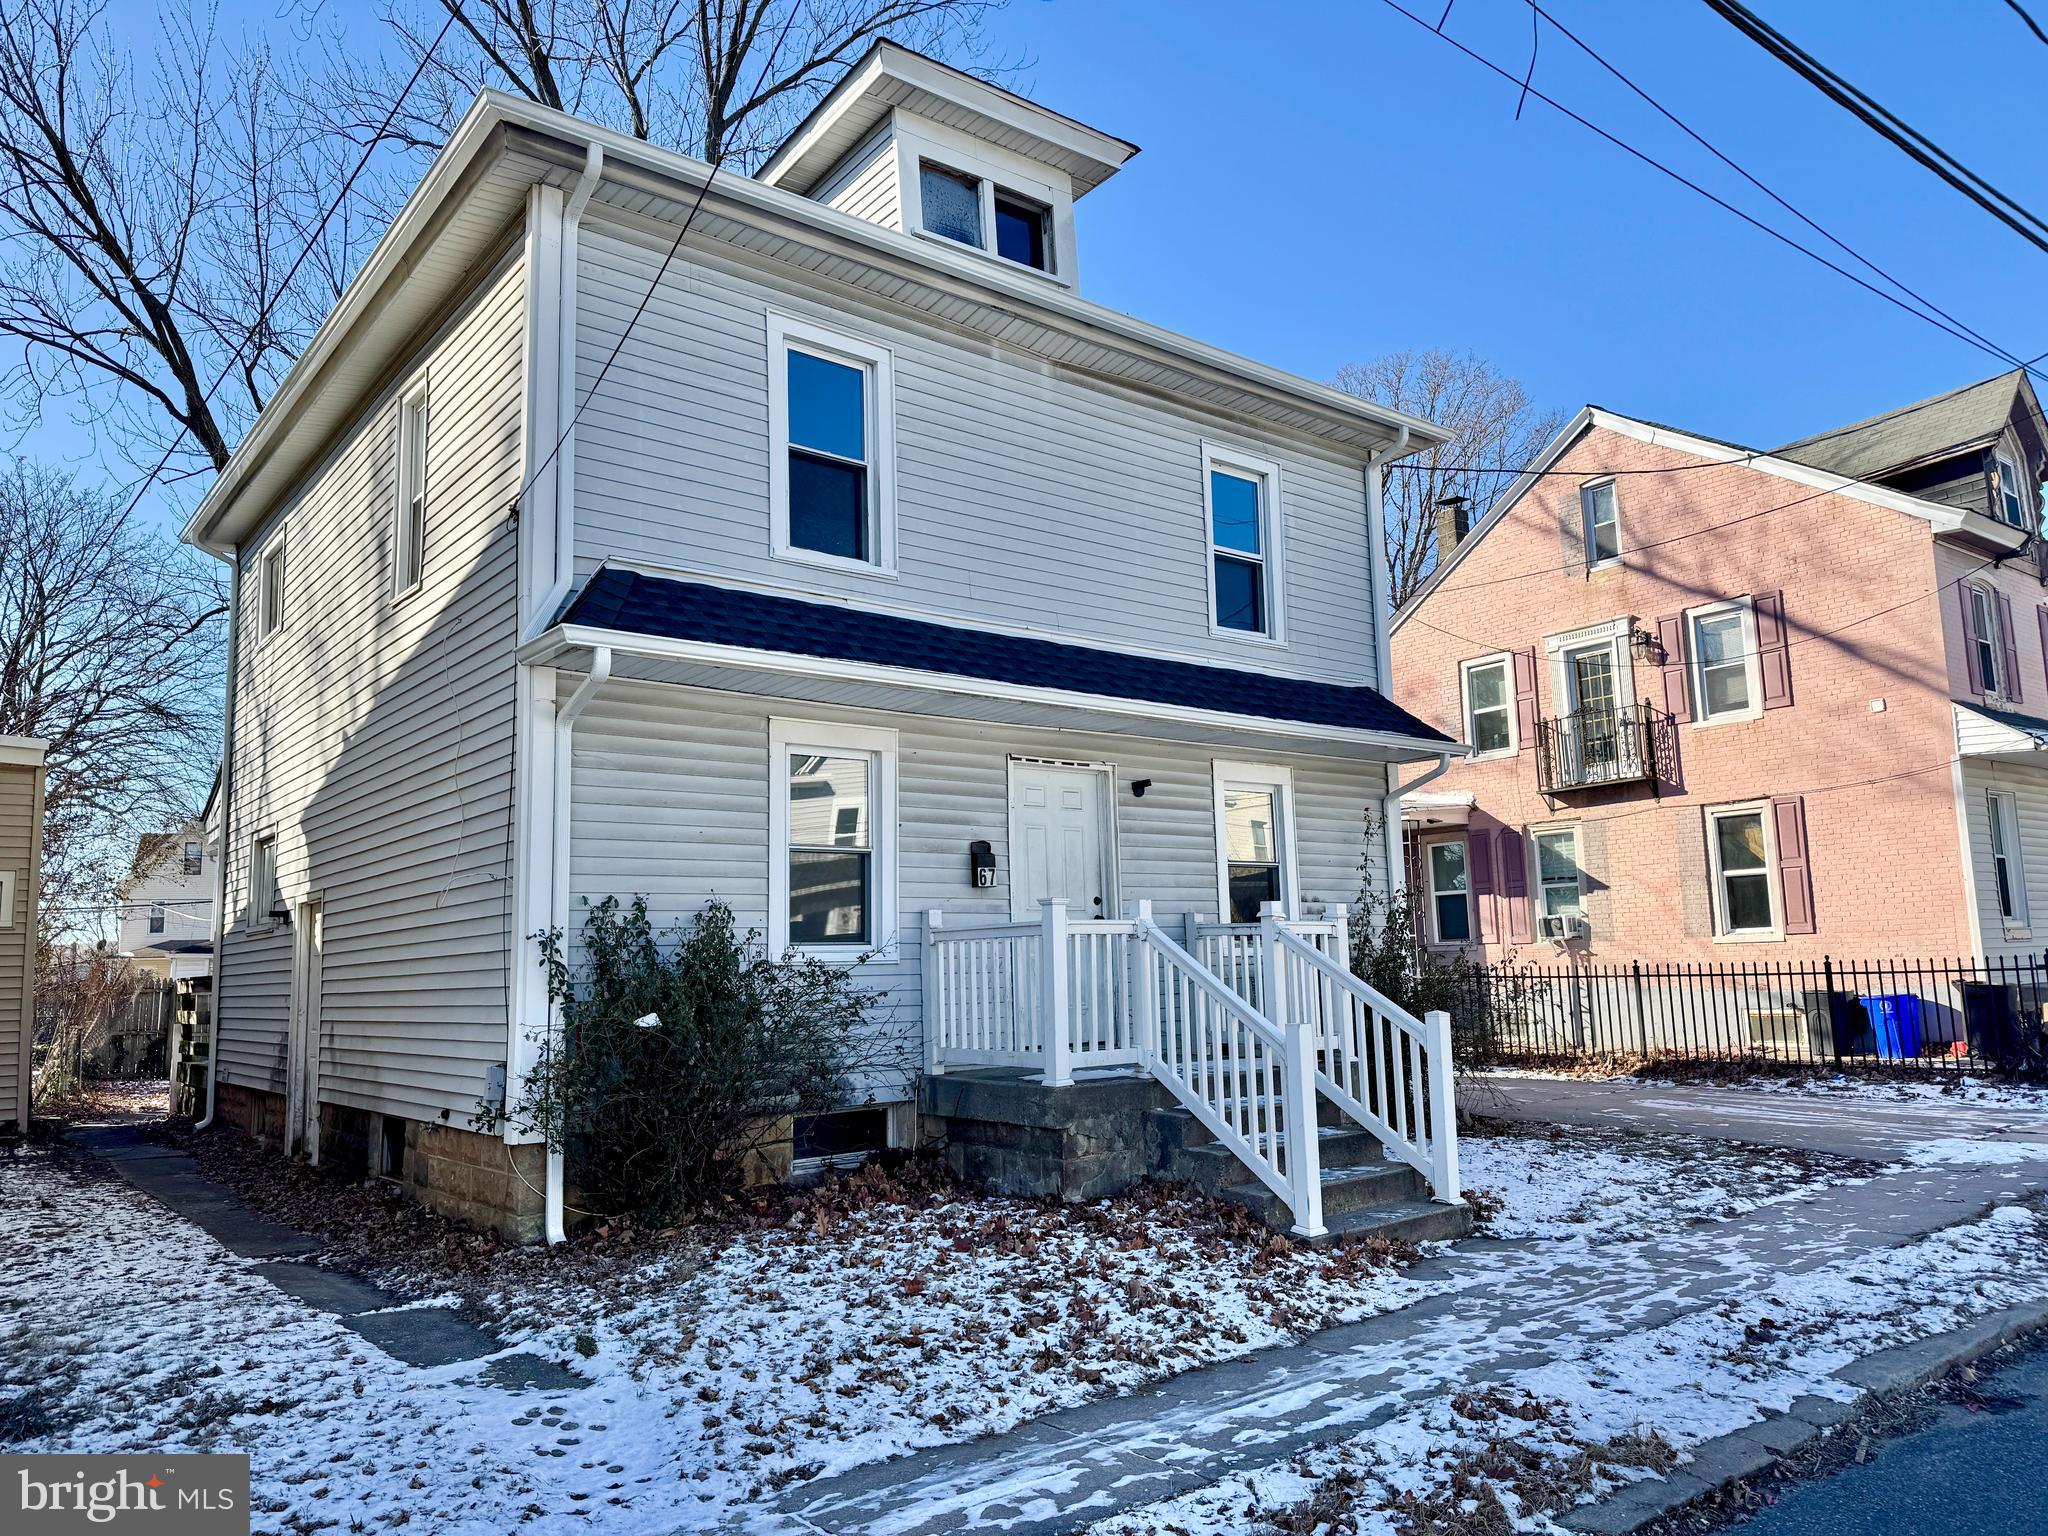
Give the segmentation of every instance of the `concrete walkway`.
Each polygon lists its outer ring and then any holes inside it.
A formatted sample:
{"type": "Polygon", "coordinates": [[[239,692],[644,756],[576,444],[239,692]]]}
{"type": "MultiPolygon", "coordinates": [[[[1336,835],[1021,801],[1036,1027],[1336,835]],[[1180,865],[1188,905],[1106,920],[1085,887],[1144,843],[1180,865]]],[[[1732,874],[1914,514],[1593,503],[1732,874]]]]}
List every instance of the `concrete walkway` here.
{"type": "Polygon", "coordinates": [[[121,1178],[209,1234],[232,1254],[255,1262],[255,1271],[280,1290],[326,1313],[394,1359],[423,1368],[493,1357],[486,1378],[498,1387],[555,1389],[584,1384],[581,1378],[540,1357],[506,1352],[503,1342],[453,1309],[418,1305],[344,1272],[309,1262],[323,1247],[316,1239],[250,1209],[229,1189],[207,1178],[187,1154],[144,1139],[139,1123],[119,1120],[77,1127],[70,1139],[109,1164],[121,1178]]]}
{"type": "MultiPolygon", "coordinates": [[[[1089,1403],[977,1442],[940,1448],[791,1489],[777,1507],[782,1530],[892,1536],[1001,1531],[1006,1536],[1047,1536],[1280,1460],[1303,1448],[1355,1436],[1423,1400],[1565,1356],[1616,1336],[1661,1325],[1732,1297],[1767,1293],[1771,1278],[1909,1241],[2048,1188],[2048,1162],[2019,1167],[1911,1167],[1668,1237],[1561,1252],[1565,1245],[1472,1241],[1417,1266],[1412,1274],[1435,1294],[1412,1307],[1223,1366],[1190,1372],[1131,1396],[1089,1403]]],[[[744,1528],[768,1529],[757,1514],[744,1528]]]]}
{"type": "Polygon", "coordinates": [[[1700,1085],[1661,1084],[1633,1079],[1580,1079],[1487,1075],[1466,1099],[1473,1112],[1506,1120],[1596,1126],[1721,1139],[1766,1146],[1797,1148],[1881,1161],[1894,1160],[1912,1146],[1939,1140],[1995,1140],[2039,1145],[2048,1156],[2048,1107],[2035,1114],[2023,1108],[1944,1098],[1887,1099],[1858,1093],[1823,1094],[1700,1085]]]}

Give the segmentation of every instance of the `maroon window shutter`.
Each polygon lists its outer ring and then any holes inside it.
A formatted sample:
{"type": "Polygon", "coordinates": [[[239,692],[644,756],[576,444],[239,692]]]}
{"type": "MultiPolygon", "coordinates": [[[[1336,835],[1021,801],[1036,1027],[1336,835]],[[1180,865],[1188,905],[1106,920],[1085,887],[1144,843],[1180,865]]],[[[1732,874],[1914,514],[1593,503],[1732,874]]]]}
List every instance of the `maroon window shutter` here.
{"type": "Polygon", "coordinates": [[[1506,910],[1507,940],[1515,945],[1533,943],[1533,926],[1531,905],[1529,900],[1527,858],[1523,834],[1518,829],[1506,828],[1498,834],[1502,904],[1506,910]]]}
{"type": "Polygon", "coordinates": [[[1468,859],[1468,884],[1474,916],[1474,937],[1481,943],[1495,942],[1499,936],[1494,906],[1493,839],[1478,824],[1476,815],[1467,839],[1468,859]]]}
{"type": "Polygon", "coordinates": [[[2003,663],[2003,679],[2006,697],[2016,704],[2023,701],[2023,687],[2019,671],[2016,629],[2009,600],[2003,592],[1993,591],[1998,619],[2000,645],[2003,663]]]}
{"type": "Polygon", "coordinates": [[[1762,708],[1769,709],[1789,706],[1793,702],[1789,668],[1788,636],[1784,618],[1782,592],[1756,595],[1753,599],[1762,689],[1762,708]]]}
{"type": "Polygon", "coordinates": [[[1662,678],[1665,710],[1679,721],[1690,721],[1687,669],[1682,615],[1659,617],[1656,622],[1658,642],[1663,653],[1662,678]]]}
{"type": "Polygon", "coordinates": [[[2037,607],[2037,618],[2042,644],[2044,671],[2044,681],[2048,681],[2048,603],[2037,607]]]}
{"type": "Polygon", "coordinates": [[[1520,750],[1533,750],[1537,733],[1538,707],[1536,656],[1533,647],[1512,652],[1520,750]]]}
{"type": "Polygon", "coordinates": [[[1810,935],[1816,932],[1814,906],[1803,804],[1800,796],[1771,800],[1779,884],[1783,911],[1783,930],[1788,935],[1810,935]]]}
{"type": "Polygon", "coordinates": [[[1976,639],[1972,617],[1971,589],[1967,584],[1958,586],[1967,674],[1970,691],[1981,695],[1986,688],[1979,661],[1976,639]]]}

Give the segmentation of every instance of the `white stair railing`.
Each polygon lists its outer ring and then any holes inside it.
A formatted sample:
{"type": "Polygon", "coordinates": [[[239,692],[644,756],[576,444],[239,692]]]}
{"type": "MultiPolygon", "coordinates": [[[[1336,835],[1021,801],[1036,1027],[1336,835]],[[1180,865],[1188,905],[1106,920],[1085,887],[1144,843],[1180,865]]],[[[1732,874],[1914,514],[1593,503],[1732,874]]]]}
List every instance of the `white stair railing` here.
{"type": "Polygon", "coordinates": [[[1287,1016],[1308,1021],[1316,1038],[1314,1086],[1361,1126],[1379,1136],[1385,1147],[1427,1177],[1435,1199],[1449,1204],[1460,1201],[1450,1017],[1439,1009],[1418,1020],[1352,973],[1349,968],[1279,921],[1277,904],[1269,904],[1260,924],[1266,937],[1264,976],[1279,978],[1272,991],[1287,1016]]]}
{"type": "Polygon", "coordinates": [[[1134,988],[1142,1063],[1198,1122],[1290,1207],[1296,1234],[1312,1237],[1324,1234],[1314,1075],[1314,1046],[1309,1023],[1265,1016],[1157,926],[1145,901],[1134,907],[1134,988]]]}

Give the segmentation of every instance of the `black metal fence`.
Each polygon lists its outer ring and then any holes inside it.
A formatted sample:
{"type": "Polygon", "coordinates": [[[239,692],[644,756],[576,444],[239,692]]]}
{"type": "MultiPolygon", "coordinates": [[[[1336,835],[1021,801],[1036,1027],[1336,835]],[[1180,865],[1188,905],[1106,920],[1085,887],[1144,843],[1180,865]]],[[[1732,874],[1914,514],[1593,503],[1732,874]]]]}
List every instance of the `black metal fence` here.
{"type": "Polygon", "coordinates": [[[1960,1070],[2048,1078],[2048,954],[1981,960],[1760,962],[1689,965],[1490,967],[1474,970],[1459,1032],[1459,1055],[1479,1064],[1550,1064],[1637,1059],[1806,1066],[1960,1070]]]}

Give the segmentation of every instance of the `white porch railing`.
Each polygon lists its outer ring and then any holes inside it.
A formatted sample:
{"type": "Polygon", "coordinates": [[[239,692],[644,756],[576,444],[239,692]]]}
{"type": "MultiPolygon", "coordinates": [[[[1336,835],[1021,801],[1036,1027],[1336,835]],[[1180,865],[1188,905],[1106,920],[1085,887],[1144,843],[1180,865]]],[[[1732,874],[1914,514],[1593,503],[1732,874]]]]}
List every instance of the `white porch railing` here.
{"type": "Polygon", "coordinates": [[[1039,921],[950,928],[940,912],[927,912],[923,979],[927,1071],[935,1075],[954,1067],[991,1066],[1036,1070],[1048,1086],[1070,1085],[1076,1068],[1133,1067],[1151,1073],[1261,1180],[1290,1204],[1299,1232],[1322,1232],[1315,1096],[1319,1091],[1429,1178],[1438,1200],[1458,1199],[1448,1015],[1417,1021],[1348,972],[1343,909],[1317,922],[1285,922],[1271,903],[1258,925],[1209,923],[1190,917],[1181,943],[1154,923],[1148,902],[1137,903],[1130,919],[1072,921],[1063,902],[1047,901],[1039,921]]]}

